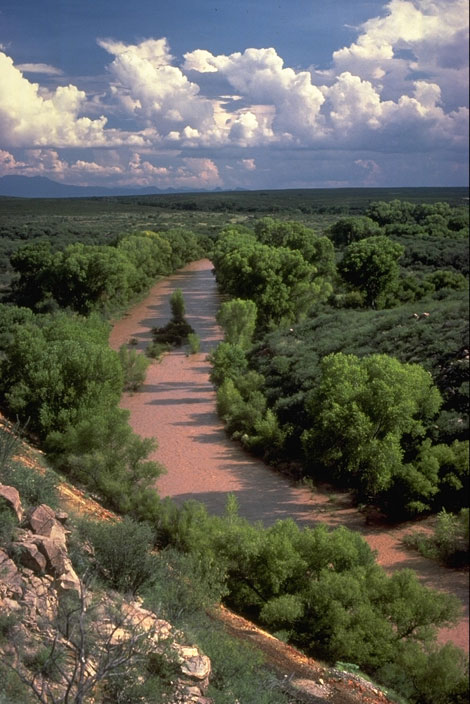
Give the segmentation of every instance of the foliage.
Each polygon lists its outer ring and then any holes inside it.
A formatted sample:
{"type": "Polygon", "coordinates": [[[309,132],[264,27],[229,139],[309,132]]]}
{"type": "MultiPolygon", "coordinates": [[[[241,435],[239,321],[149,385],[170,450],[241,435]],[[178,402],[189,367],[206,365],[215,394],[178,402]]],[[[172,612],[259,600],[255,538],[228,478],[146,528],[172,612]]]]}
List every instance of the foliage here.
{"type": "Polygon", "coordinates": [[[404,252],[403,247],[384,236],[367,237],[351,244],[347,248],[338,268],[340,273],[345,281],[352,286],[364,292],[366,304],[375,307],[380,306],[383,296],[396,282],[398,275],[398,261],[404,252]]]}
{"type": "MultiPolygon", "coordinates": [[[[307,458],[313,463],[322,465],[344,481],[357,487],[361,495],[368,499],[388,490],[402,469],[407,444],[417,443],[425,433],[427,425],[437,413],[441,402],[440,394],[433,386],[430,374],[417,365],[403,365],[395,359],[384,355],[374,355],[360,359],[356,356],[339,353],[324,358],[321,365],[322,375],[315,391],[307,397],[306,408],[312,423],[311,429],[304,432],[302,439],[307,458]]],[[[424,501],[438,490],[433,483],[426,487],[423,473],[419,487],[420,495],[424,501]]]]}
{"type": "Polygon", "coordinates": [[[165,326],[153,328],[152,331],[153,341],[158,345],[163,345],[180,346],[188,340],[188,335],[195,332],[191,325],[187,321],[184,316],[185,312],[185,305],[183,296],[180,289],[176,289],[170,297],[170,305],[172,312],[172,318],[165,326]]]}
{"type": "Polygon", "coordinates": [[[256,221],[254,229],[257,239],[264,244],[278,248],[283,247],[300,252],[306,261],[315,266],[321,276],[332,277],[335,272],[335,259],[334,248],[327,237],[319,237],[313,229],[307,227],[300,222],[276,220],[270,217],[266,217],[256,221]]]}
{"type": "Polygon", "coordinates": [[[119,357],[124,376],[124,389],[126,390],[137,391],[143,383],[145,379],[147,369],[150,362],[144,355],[140,354],[135,350],[124,345],[119,350],[119,357]]]}
{"type": "Polygon", "coordinates": [[[153,580],[156,563],[156,559],[150,552],[154,537],[149,524],[139,523],[126,516],[120,521],[112,522],[81,522],[80,531],[83,539],[90,543],[93,549],[96,570],[112,588],[122,592],[134,594],[146,583],[153,580]]]}
{"type": "MultiPolygon", "coordinates": [[[[251,524],[238,516],[236,502],[232,496],[225,517],[209,516],[205,510],[196,504],[187,504],[167,517],[172,527],[168,537],[175,548],[201,560],[208,575],[214,564],[225,575],[226,601],[231,607],[275,629],[281,628],[290,641],[316,657],[332,662],[341,659],[355,662],[368,673],[376,675],[389,665],[400,661],[401,655],[416,647],[423,662],[428,663],[428,655],[437,627],[454,621],[460,608],[456,599],[421,586],[411,570],[403,570],[390,577],[376,564],[371,550],[359,535],[344,528],[330,530],[323,525],[301,530],[292,520],[278,521],[269,528],[251,524]]],[[[460,661],[454,672],[463,672],[460,661]]],[[[389,682],[394,678],[384,676],[381,681],[389,682]]]]}
{"type": "Polygon", "coordinates": [[[381,234],[381,228],[370,217],[364,216],[350,217],[342,218],[336,222],[329,228],[328,233],[336,247],[348,246],[353,242],[369,237],[381,234]]]}
{"type": "Polygon", "coordinates": [[[282,322],[291,322],[295,320],[311,307],[313,302],[328,297],[331,291],[331,287],[322,276],[317,276],[317,269],[304,259],[300,251],[281,247],[273,247],[259,243],[254,236],[238,231],[233,228],[227,228],[218,239],[213,254],[217,282],[223,291],[235,297],[252,299],[256,305],[258,313],[257,323],[259,330],[282,322]]]}
{"type": "Polygon", "coordinates": [[[433,534],[429,536],[421,532],[413,532],[404,537],[404,545],[418,550],[423,555],[440,561],[449,567],[460,567],[464,565],[468,565],[470,548],[469,543],[469,508],[464,508],[456,515],[448,512],[444,509],[438,513],[433,534]]]}
{"type": "Polygon", "coordinates": [[[192,354],[197,354],[200,350],[200,343],[201,345],[200,337],[195,333],[189,333],[188,336],[188,343],[191,355],[192,354]]]}
{"type": "Polygon", "coordinates": [[[216,318],[219,325],[221,325],[224,331],[224,341],[232,345],[237,345],[246,350],[251,344],[255,330],[257,313],[256,304],[251,300],[244,300],[237,298],[222,303],[218,311],[216,318]]]}
{"type": "Polygon", "coordinates": [[[211,380],[217,387],[225,381],[229,379],[234,379],[244,374],[248,368],[248,364],[244,350],[240,345],[222,341],[208,357],[212,365],[211,376],[211,380]]]}
{"type": "Polygon", "coordinates": [[[180,321],[184,319],[185,313],[185,304],[183,296],[181,289],[176,289],[172,294],[170,298],[170,305],[172,313],[172,319],[175,321],[180,321]]]}

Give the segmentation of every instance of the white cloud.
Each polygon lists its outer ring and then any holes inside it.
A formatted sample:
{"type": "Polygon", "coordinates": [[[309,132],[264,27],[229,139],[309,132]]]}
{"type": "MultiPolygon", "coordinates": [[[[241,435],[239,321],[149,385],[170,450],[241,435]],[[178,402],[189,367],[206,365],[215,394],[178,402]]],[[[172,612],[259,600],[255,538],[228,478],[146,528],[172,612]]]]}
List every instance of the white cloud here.
{"type": "Polygon", "coordinates": [[[386,15],[373,18],[363,24],[357,40],[347,47],[338,50],[333,53],[333,73],[348,71],[363,78],[375,81],[379,87],[384,87],[390,97],[398,98],[406,89],[406,83],[415,72],[427,74],[429,80],[440,83],[448,98],[459,101],[465,100],[468,90],[468,0],[391,0],[385,5],[386,15]]]}
{"type": "Polygon", "coordinates": [[[50,65],[42,63],[26,63],[17,66],[18,70],[24,73],[25,72],[42,74],[49,75],[54,75],[58,76],[63,75],[63,71],[60,69],[50,65]]]}
{"type": "Polygon", "coordinates": [[[112,40],[99,40],[99,45],[115,57],[108,68],[114,83],[114,93],[124,110],[140,119],[144,119],[148,125],[158,125],[158,130],[162,134],[181,131],[184,138],[192,138],[196,137],[195,130],[199,133],[214,129],[213,110],[211,102],[207,99],[199,96],[199,86],[189,80],[178,67],[171,65],[172,58],[166,38],[152,40],[147,40],[137,45],[128,45],[112,40]]]}
{"type": "Polygon", "coordinates": [[[318,121],[321,106],[324,101],[323,93],[312,84],[311,75],[306,71],[295,71],[291,68],[284,66],[284,62],[274,48],[258,49],[250,48],[241,53],[237,52],[230,55],[214,55],[205,50],[198,50],[185,54],[184,69],[203,73],[217,72],[224,77],[238,94],[251,102],[252,106],[240,114],[231,129],[231,135],[236,139],[249,144],[256,132],[264,142],[269,135],[267,131],[272,129],[277,139],[287,141],[309,137],[322,130],[318,121]],[[255,122],[254,105],[273,105],[273,114],[271,123],[260,126],[257,117],[255,122]]]}
{"type": "MultiPolygon", "coordinates": [[[[45,94],[36,83],[28,82],[19,69],[15,67],[11,58],[0,51],[0,129],[5,145],[16,146],[54,146],[59,147],[74,146],[81,147],[125,144],[127,136],[115,130],[106,130],[107,118],[103,115],[96,120],[85,116],[79,116],[81,109],[86,100],[86,94],[73,85],[60,86],[51,94],[45,94]]],[[[128,135],[130,141],[144,145],[146,140],[140,135],[128,135]]]]}
{"type": "Polygon", "coordinates": [[[454,155],[447,161],[459,176],[463,173],[462,161],[468,142],[468,72],[467,68],[468,0],[388,0],[379,15],[365,22],[358,30],[355,41],[333,53],[331,67],[321,72],[289,68],[274,47],[248,49],[230,54],[214,54],[202,48],[186,53],[181,63],[172,55],[166,38],[149,39],[132,45],[113,39],[99,39],[98,44],[110,55],[107,70],[109,85],[93,95],[69,84],[50,90],[28,80],[21,71],[60,76],[60,70],[46,64],[23,64],[16,68],[10,58],[0,52],[0,131],[6,151],[0,153],[0,167],[4,172],[39,173],[75,183],[113,180],[116,184],[208,188],[221,185],[254,184],[269,173],[268,161],[275,165],[276,179],[290,178],[292,183],[309,185],[321,155],[347,152],[348,167],[335,179],[332,166],[323,165],[325,183],[346,183],[353,173],[365,185],[386,180],[385,155],[400,154],[404,163],[437,150],[454,155]],[[93,148],[93,155],[74,160],[64,160],[61,148],[93,148]],[[296,171],[302,153],[304,174],[296,171]],[[114,147],[115,158],[108,157],[114,147]]]}
{"type": "Polygon", "coordinates": [[[241,159],[240,163],[243,168],[248,171],[252,171],[256,170],[256,166],[255,159],[251,158],[247,159],[241,159]]]}
{"type": "Polygon", "coordinates": [[[118,186],[137,187],[152,186],[160,189],[175,187],[200,189],[207,188],[214,188],[223,184],[216,164],[209,158],[174,157],[168,156],[159,158],[160,163],[153,163],[137,152],[131,152],[127,158],[117,152],[101,151],[93,162],[82,159],[70,162],[62,158],[55,149],[30,149],[24,151],[24,159],[19,159],[7,150],[0,150],[0,175],[46,176],[60,182],[79,185],[102,185],[106,181],[118,186]]]}

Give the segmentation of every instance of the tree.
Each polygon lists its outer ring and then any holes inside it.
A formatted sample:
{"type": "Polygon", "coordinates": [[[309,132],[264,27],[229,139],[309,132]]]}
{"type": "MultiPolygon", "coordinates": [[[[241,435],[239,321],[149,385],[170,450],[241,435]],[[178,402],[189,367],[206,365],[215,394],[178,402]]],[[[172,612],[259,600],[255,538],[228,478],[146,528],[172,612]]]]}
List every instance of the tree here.
{"type": "Polygon", "coordinates": [[[376,236],[363,239],[348,246],[344,256],[338,267],[340,274],[347,283],[364,292],[367,305],[375,307],[380,303],[383,296],[397,281],[399,272],[398,261],[405,251],[400,244],[393,242],[385,236],[376,236]]]}
{"type": "Polygon", "coordinates": [[[329,355],[322,360],[320,384],[307,396],[306,408],[312,423],[311,429],[303,432],[303,447],[309,460],[328,469],[338,476],[358,487],[362,494],[369,499],[389,488],[403,465],[405,439],[422,437],[429,423],[440,407],[442,397],[434,386],[430,374],[417,364],[403,364],[388,355],[374,355],[360,359],[356,356],[339,353],[329,355]]]}
{"type": "Polygon", "coordinates": [[[250,346],[255,329],[257,312],[256,305],[253,300],[244,300],[237,298],[222,304],[217,314],[217,322],[221,325],[224,330],[224,338],[226,342],[233,345],[237,345],[245,349],[250,346]]]}
{"type": "Polygon", "coordinates": [[[337,247],[341,247],[349,245],[354,242],[369,237],[379,235],[381,230],[377,223],[367,216],[350,217],[342,218],[335,223],[330,227],[328,232],[332,240],[337,247]]]}
{"type": "Polygon", "coordinates": [[[175,322],[180,322],[184,319],[185,313],[185,304],[183,296],[181,289],[176,289],[172,294],[170,298],[170,305],[172,312],[172,317],[175,322]]]}

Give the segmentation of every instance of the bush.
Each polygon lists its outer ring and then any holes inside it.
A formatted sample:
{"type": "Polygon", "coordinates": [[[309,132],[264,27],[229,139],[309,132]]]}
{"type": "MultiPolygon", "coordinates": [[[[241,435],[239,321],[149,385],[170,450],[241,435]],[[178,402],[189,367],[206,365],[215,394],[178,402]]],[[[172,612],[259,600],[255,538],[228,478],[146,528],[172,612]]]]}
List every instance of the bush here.
{"type": "Polygon", "coordinates": [[[145,591],[146,605],[154,611],[169,619],[172,623],[177,625],[190,614],[200,611],[219,603],[226,590],[224,583],[224,577],[221,567],[193,554],[186,554],[179,552],[173,548],[167,548],[161,552],[156,559],[153,573],[154,581],[145,591]]]}
{"type": "Polygon", "coordinates": [[[150,342],[147,346],[145,353],[147,356],[153,359],[160,360],[163,354],[171,349],[171,345],[166,343],[154,342],[150,342]]]}
{"type": "Polygon", "coordinates": [[[171,306],[173,320],[178,321],[183,321],[185,314],[185,304],[183,296],[181,289],[176,289],[173,293],[170,298],[170,308],[171,306]]]}
{"type": "Polygon", "coordinates": [[[47,504],[53,508],[57,507],[58,501],[57,485],[59,481],[58,475],[50,469],[44,470],[44,474],[34,470],[18,461],[11,464],[7,472],[4,473],[3,478],[4,483],[14,486],[20,494],[23,503],[26,507],[33,506],[43,503],[47,504]]]}
{"type": "Polygon", "coordinates": [[[119,348],[119,356],[124,376],[124,390],[136,391],[141,386],[145,380],[146,372],[150,362],[144,355],[140,354],[134,349],[129,349],[125,344],[119,348]]]}
{"type": "Polygon", "coordinates": [[[468,564],[470,552],[469,547],[469,508],[461,510],[458,515],[446,512],[444,508],[438,515],[433,535],[429,536],[419,532],[414,532],[404,537],[403,542],[409,548],[415,549],[426,557],[438,560],[450,567],[460,567],[468,564]]]}
{"type": "MultiPolygon", "coordinates": [[[[18,523],[16,515],[4,499],[0,497],[0,547],[8,547],[13,540],[18,523]]],[[[1,623],[0,628],[1,630],[1,623]]]]}
{"type": "Polygon", "coordinates": [[[156,558],[150,552],[153,543],[154,535],[152,529],[146,524],[137,522],[126,516],[122,521],[114,523],[96,522],[84,522],[80,524],[81,535],[90,542],[93,548],[96,568],[98,572],[111,587],[123,592],[130,592],[134,595],[145,583],[153,580],[156,558]]]}
{"type": "Polygon", "coordinates": [[[197,354],[200,350],[200,339],[198,335],[194,333],[189,333],[188,336],[188,342],[191,354],[197,354]]]}

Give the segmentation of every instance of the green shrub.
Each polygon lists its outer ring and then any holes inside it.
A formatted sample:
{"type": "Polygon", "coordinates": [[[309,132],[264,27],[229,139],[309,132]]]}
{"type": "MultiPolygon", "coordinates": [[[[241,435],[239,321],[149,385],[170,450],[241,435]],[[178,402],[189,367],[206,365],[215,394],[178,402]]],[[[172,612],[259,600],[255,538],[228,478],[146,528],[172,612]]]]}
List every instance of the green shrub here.
{"type": "Polygon", "coordinates": [[[18,519],[8,503],[4,499],[0,497],[0,546],[3,547],[8,546],[13,540],[18,524],[18,519]]]}
{"type": "Polygon", "coordinates": [[[14,461],[10,466],[7,472],[5,472],[2,481],[16,488],[20,494],[22,502],[26,507],[33,506],[43,503],[47,504],[53,508],[57,507],[58,501],[57,485],[59,481],[58,475],[52,469],[46,469],[43,474],[29,467],[24,465],[19,461],[14,461]]]}
{"type": "Polygon", "coordinates": [[[153,543],[154,535],[149,525],[137,522],[126,516],[122,521],[113,523],[105,522],[89,522],[81,524],[81,533],[93,546],[96,568],[98,572],[110,586],[120,591],[134,594],[147,582],[153,579],[156,558],[150,552],[153,543]]]}
{"type": "Polygon", "coordinates": [[[200,339],[198,335],[194,333],[189,333],[188,336],[188,342],[191,354],[197,354],[200,350],[200,339]]]}
{"type": "Polygon", "coordinates": [[[173,548],[168,548],[159,553],[154,565],[153,582],[145,591],[146,603],[154,612],[161,614],[177,625],[189,614],[206,609],[219,602],[226,591],[223,572],[221,567],[204,559],[204,557],[179,552],[173,548]]]}
{"type": "Polygon", "coordinates": [[[458,515],[446,512],[444,508],[438,515],[434,532],[431,536],[418,532],[414,532],[404,537],[403,542],[407,547],[418,550],[421,554],[432,559],[436,559],[451,567],[460,567],[468,564],[470,555],[469,544],[469,508],[461,510],[458,515]]]}
{"type": "Polygon", "coordinates": [[[123,371],[124,379],[124,389],[127,390],[135,391],[144,383],[147,369],[150,363],[147,357],[139,353],[134,349],[130,349],[124,344],[119,350],[119,357],[123,371]]]}
{"type": "Polygon", "coordinates": [[[152,342],[147,345],[145,353],[147,356],[153,359],[160,360],[163,354],[171,349],[171,345],[164,343],[156,342],[152,342]]]}
{"type": "Polygon", "coordinates": [[[172,313],[172,316],[175,321],[183,321],[185,314],[185,304],[183,296],[181,289],[176,289],[173,293],[170,298],[170,305],[172,313]]]}

